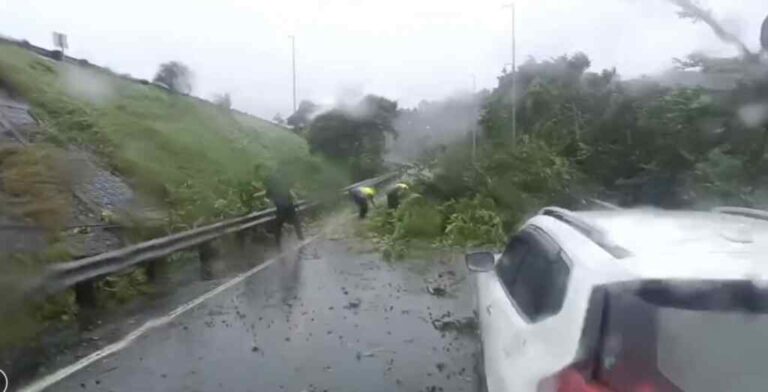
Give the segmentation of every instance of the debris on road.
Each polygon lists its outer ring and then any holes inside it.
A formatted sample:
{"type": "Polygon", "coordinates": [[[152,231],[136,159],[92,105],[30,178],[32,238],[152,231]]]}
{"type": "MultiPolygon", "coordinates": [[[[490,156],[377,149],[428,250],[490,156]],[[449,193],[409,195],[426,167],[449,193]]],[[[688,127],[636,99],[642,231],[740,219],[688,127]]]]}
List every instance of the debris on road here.
{"type": "Polygon", "coordinates": [[[467,317],[459,319],[450,319],[451,314],[449,312],[432,320],[431,321],[432,326],[437,330],[441,332],[455,332],[461,334],[475,334],[477,330],[478,326],[477,320],[473,317],[467,317]]]}
{"type": "Polygon", "coordinates": [[[362,300],[358,298],[354,300],[349,302],[345,307],[344,305],[344,309],[350,310],[354,310],[359,308],[362,302],[362,300]]]}
{"type": "Polygon", "coordinates": [[[457,278],[455,271],[450,270],[438,273],[436,277],[431,279],[426,279],[425,281],[427,285],[426,288],[427,292],[432,295],[438,297],[444,297],[450,293],[460,284],[465,280],[465,277],[457,278]]]}
{"type": "Polygon", "coordinates": [[[427,292],[432,295],[440,297],[444,296],[447,294],[447,290],[445,288],[438,286],[427,286],[427,292]]]}
{"type": "Polygon", "coordinates": [[[356,355],[356,358],[358,361],[363,358],[374,357],[378,353],[382,352],[386,352],[395,353],[394,351],[385,349],[384,347],[379,347],[377,348],[376,348],[366,352],[362,352],[358,351],[356,355]]]}
{"type": "MultiPolygon", "coordinates": [[[[244,383],[255,390],[298,391],[316,392],[344,390],[475,391],[473,368],[477,344],[471,310],[470,291],[466,284],[456,284],[464,275],[458,266],[429,263],[422,269],[403,264],[393,267],[377,260],[360,262],[360,257],[344,253],[344,245],[326,241],[318,245],[323,262],[275,263],[253,276],[238,290],[223,292],[197,312],[191,312],[174,322],[171,340],[162,333],[154,333],[119,354],[113,366],[129,364],[102,376],[101,385],[121,385],[138,381],[124,369],[132,368],[134,359],[165,357],[168,349],[194,360],[163,362],[154,380],[139,380],[145,390],[158,389],[173,390],[191,380],[199,380],[199,390],[232,390],[244,383]],[[238,367],[247,368],[247,380],[230,380],[225,376],[238,367]],[[276,355],[281,357],[281,361],[264,360],[276,355]],[[187,377],[191,370],[198,372],[196,377],[187,377]],[[285,379],[285,368],[292,374],[285,379]]],[[[61,383],[80,389],[79,384],[91,373],[79,373],[61,383]]],[[[105,369],[110,365],[98,364],[97,370],[105,369]]]]}

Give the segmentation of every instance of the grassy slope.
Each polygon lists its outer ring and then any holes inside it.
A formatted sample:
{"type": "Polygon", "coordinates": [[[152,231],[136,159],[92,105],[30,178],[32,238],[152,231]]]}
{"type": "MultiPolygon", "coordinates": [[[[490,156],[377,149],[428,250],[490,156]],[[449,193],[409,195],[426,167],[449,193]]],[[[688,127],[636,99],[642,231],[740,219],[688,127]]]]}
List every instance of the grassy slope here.
{"type": "Polygon", "coordinates": [[[172,213],[172,224],[184,225],[245,212],[249,206],[242,193],[247,193],[260,181],[264,171],[258,168],[273,166],[280,156],[302,160],[308,158],[308,150],[304,140],[271,123],[252,117],[227,111],[191,98],[171,94],[157,87],[129,82],[102,71],[53,62],[16,47],[0,43],[0,80],[30,102],[36,115],[44,122],[52,141],[59,144],[74,144],[84,146],[102,157],[119,173],[133,182],[138,189],[166,203],[172,213]]]}

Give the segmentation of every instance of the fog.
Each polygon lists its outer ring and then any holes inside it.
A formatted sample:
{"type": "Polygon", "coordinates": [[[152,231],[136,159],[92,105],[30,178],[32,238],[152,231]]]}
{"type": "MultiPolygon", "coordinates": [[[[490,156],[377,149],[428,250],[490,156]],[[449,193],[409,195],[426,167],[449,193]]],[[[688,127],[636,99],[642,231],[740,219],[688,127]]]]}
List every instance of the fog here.
{"type": "Polygon", "coordinates": [[[422,156],[424,152],[440,148],[458,140],[471,137],[471,133],[477,130],[483,100],[487,92],[477,94],[461,93],[439,101],[423,101],[415,108],[401,110],[394,124],[398,137],[389,139],[387,159],[394,162],[410,162],[422,156]]]}
{"type": "Polygon", "coordinates": [[[750,128],[758,128],[768,123],[768,103],[754,103],[756,104],[745,105],[739,109],[738,114],[740,119],[744,125],[750,128]]]}
{"type": "MultiPolygon", "coordinates": [[[[396,99],[402,107],[415,107],[422,100],[435,101],[470,89],[474,76],[478,89],[492,88],[501,69],[511,60],[511,14],[498,0],[408,2],[401,0],[386,2],[339,0],[292,0],[280,2],[230,0],[190,2],[137,0],[131,3],[89,0],[55,1],[0,0],[0,33],[51,48],[51,31],[60,31],[69,35],[70,54],[139,78],[151,79],[160,63],[176,59],[190,66],[197,76],[194,94],[208,99],[215,94],[230,93],[234,107],[270,119],[278,112],[287,118],[292,108],[290,35],[296,35],[297,89],[298,100],[308,99],[324,105],[333,105],[337,97],[353,89],[396,99]]],[[[615,67],[626,78],[662,71],[672,65],[672,59],[697,51],[722,56],[737,54],[733,46],[720,42],[707,25],[678,19],[675,6],[666,0],[518,0],[517,5],[518,60],[532,56],[540,60],[580,50],[591,57],[594,70],[615,67]]],[[[754,52],[758,46],[755,33],[768,10],[765,0],[710,0],[700,2],[712,10],[722,24],[754,52]]]]}
{"type": "Polygon", "coordinates": [[[105,105],[113,98],[115,91],[110,77],[98,75],[96,72],[75,66],[69,66],[64,69],[63,80],[64,85],[69,94],[99,105],[105,105]]]}

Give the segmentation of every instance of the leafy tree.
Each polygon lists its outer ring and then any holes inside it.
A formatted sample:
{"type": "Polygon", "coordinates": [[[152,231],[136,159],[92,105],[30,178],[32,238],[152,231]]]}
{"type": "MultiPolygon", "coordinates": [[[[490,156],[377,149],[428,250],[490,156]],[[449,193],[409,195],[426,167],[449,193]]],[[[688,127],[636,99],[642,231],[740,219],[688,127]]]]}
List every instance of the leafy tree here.
{"type": "MultiPolygon", "coordinates": [[[[574,121],[578,123],[582,121],[577,103],[581,103],[579,96],[583,76],[590,64],[588,57],[582,53],[577,53],[571,56],[562,56],[554,59],[538,62],[532,59],[521,65],[517,71],[516,91],[512,90],[512,73],[506,72],[499,77],[499,86],[491,93],[481,119],[486,135],[492,138],[503,138],[511,134],[511,121],[514,102],[517,112],[518,128],[525,133],[537,133],[542,130],[558,128],[560,123],[574,121]],[[558,112],[551,118],[552,111],[558,112]]],[[[606,84],[610,84],[614,75],[607,72],[604,76],[606,84]]]]}
{"type": "Polygon", "coordinates": [[[162,84],[171,90],[178,93],[189,94],[192,90],[192,73],[189,67],[178,61],[172,61],[170,62],[161,64],[156,74],[153,79],[153,82],[162,84]]]}
{"type": "Polygon", "coordinates": [[[726,30],[714,17],[710,11],[703,8],[693,0],[668,0],[680,8],[678,15],[682,18],[686,18],[696,22],[702,22],[709,26],[719,39],[738,48],[738,49],[745,58],[756,59],[755,54],[751,52],[745,44],[734,34],[726,30]]]}
{"type": "Polygon", "coordinates": [[[310,124],[312,115],[317,111],[319,107],[311,101],[305,100],[300,102],[299,107],[296,112],[290,115],[286,120],[287,125],[294,127],[294,129],[303,129],[310,124]]]}
{"type": "Polygon", "coordinates": [[[368,95],[355,105],[337,108],[317,116],[310,126],[307,138],[312,152],[319,153],[332,160],[350,169],[353,176],[358,179],[370,176],[381,170],[383,166],[383,156],[386,144],[386,134],[397,135],[392,123],[397,114],[397,103],[382,97],[368,95]]]}
{"type": "MultiPolygon", "coordinates": [[[[742,56],[731,58],[713,58],[695,53],[678,62],[678,69],[669,75],[622,81],[615,69],[591,72],[589,57],[580,53],[542,61],[530,60],[518,68],[516,90],[512,89],[512,73],[503,72],[496,87],[485,100],[481,115],[482,136],[476,157],[472,157],[468,139],[458,140],[438,156],[427,173],[417,176],[413,187],[423,198],[419,207],[426,210],[427,204],[438,205],[443,217],[442,242],[457,245],[472,245],[495,242],[533,211],[547,204],[574,206],[584,197],[596,196],[627,205],[649,204],[668,207],[685,207],[729,204],[765,207],[768,199],[768,79],[768,67],[735,36],[719,25],[714,16],[691,0],[669,0],[680,7],[682,17],[707,24],[721,40],[738,48],[742,56]],[[510,140],[513,109],[517,117],[518,140],[510,140]],[[680,80],[669,81],[676,76],[685,80],[687,87],[680,87],[680,80]]],[[[768,47],[768,19],[764,25],[761,38],[768,47]]],[[[403,117],[414,123],[418,113],[408,111],[403,117]]],[[[388,226],[396,233],[403,222],[395,221],[388,226]]]]}

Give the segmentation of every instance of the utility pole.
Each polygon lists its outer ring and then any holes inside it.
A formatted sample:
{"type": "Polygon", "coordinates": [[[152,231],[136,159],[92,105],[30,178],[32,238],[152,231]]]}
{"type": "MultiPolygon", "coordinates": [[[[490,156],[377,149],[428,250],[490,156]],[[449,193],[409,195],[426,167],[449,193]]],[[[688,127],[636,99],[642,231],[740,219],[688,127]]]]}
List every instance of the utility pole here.
{"type": "MultiPolygon", "coordinates": [[[[476,157],[477,139],[478,125],[476,122],[473,126],[472,137],[472,159],[473,163],[476,163],[476,157]]],[[[476,93],[476,75],[472,73],[472,92],[473,96],[472,99],[473,101],[477,98],[475,97],[476,93]]],[[[474,113],[475,117],[475,120],[477,120],[477,113],[474,113]]]]}
{"type": "Polygon", "coordinates": [[[291,35],[292,49],[292,85],[293,109],[293,113],[295,113],[297,109],[296,94],[296,71],[295,48],[295,36],[291,35]]]}
{"type": "Polygon", "coordinates": [[[516,10],[515,3],[511,3],[504,6],[511,8],[512,25],[511,28],[512,70],[511,68],[512,76],[512,139],[514,144],[516,142],[517,134],[517,91],[516,58],[516,10]]]}

